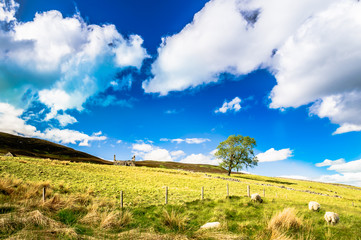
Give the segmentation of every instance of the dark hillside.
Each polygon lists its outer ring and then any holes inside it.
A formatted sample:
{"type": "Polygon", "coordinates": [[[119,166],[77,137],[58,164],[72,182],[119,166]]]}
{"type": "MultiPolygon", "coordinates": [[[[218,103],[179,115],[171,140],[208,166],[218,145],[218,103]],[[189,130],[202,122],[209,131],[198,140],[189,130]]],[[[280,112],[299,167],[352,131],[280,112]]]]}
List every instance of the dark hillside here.
{"type": "Polygon", "coordinates": [[[35,138],[30,138],[22,137],[0,132],[0,154],[5,154],[9,152],[16,155],[33,157],[42,158],[46,158],[63,160],[67,160],[75,162],[87,162],[103,164],[112,164],[112,162],[107,161],[83,152],[77,151],[71,148],[58,144],[48,141],[35,138]]]}

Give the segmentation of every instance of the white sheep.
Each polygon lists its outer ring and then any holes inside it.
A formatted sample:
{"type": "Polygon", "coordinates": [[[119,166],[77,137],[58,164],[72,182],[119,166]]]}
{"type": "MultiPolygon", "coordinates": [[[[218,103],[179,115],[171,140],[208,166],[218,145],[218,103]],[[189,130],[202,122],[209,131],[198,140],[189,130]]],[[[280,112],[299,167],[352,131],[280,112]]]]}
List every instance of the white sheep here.
{"type": "Polygon", "coordinates": [[[309,209],[309,210],[318,211],[319,211],[320,207],[320,204],[314,201],[310,201],[308,205],[309,209]]]}
{"type": "Polygon", "coordinates": [[[258,193],[253,194],[251,196],[251,200],[253,201],[262,203],[263,201],[261,197],[258,193]]]}
{"type": "Polygon", "coordinates": [[[221,226],[220,222],[210,222],[208,223],[207,223],[200,227],[202,229],[218,228],[221,226]]]}
{"type": "Polygon", "coordinates": [[[326,212],[324,216],[325,219],[327,223],[335,224],[339,222],[339,215],[337,213],[331,212],[326,212]]]}

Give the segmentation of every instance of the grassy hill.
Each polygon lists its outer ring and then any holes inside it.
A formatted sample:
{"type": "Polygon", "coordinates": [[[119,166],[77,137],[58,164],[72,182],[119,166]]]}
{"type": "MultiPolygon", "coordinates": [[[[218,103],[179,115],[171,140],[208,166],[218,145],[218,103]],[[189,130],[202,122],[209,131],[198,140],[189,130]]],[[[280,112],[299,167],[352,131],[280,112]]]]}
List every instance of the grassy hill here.
{"type": "Polygon", "coordinates": [[[273,178],[244,174],[228,176],[221,173],[206,173],[160,168],[115,166],[31,158],[27,157],[2,157],[0,161],[0,238],[17,239],[285,239],[361,239],[361,188],[280,178],[273,178]],[[326,211],[337,212],[340,216],[340,223],[336,225],[328,225],[323,218],[326,211]],[[263,203],[253,203],[247,195],[247,185],[253,193],[258,192],[264,199],[263,203]],[[210,230],[200,230],[200,225],[218,220],[221,224],[221,228],[210,230]],[[318,201],[321,205],[321,210],[317,212],[308,211],[308,201],[318,201]],[[165,186],[168,186],[168,204],[165,205],[165,186]],[[42,201],[42,189],[46,185],[46,200],[42,201]],[[120,191],[123,191],[123,210],[120,206],[120,191]],[[204,187],[204,200],[201,200],[201,191],[204,187]],[[230,192],[227,197],[227,184],[230,192]]]}
{"type": "MultiPolygon", "coordinates": [[[[221,173],[226,174],[228,171],[219,166],[210,165],[204,164],[190,164],[175,162],[169,162],[149,161],[137,161],[136,160],[135,165],[139,167],[145,167],[160,168],[169,169],[182,170],[194,172],[215,173],[221,173]]],[[[239,173],[233,173],[236,174],[241,174],[239,173]]]]}
{"type": "Polygon", "coordinates": [[[66,160],[77,162],[86,162],[106,164],[112,164],[112,162],[106,161],[99,158],[86,153],[74,150],[74,149],[57,144],[44,140],[33,138],[28,138],[9,134],[0,132],[0,153],[5,154],[9,152],[16,155],[33,157],[66,160]]]}

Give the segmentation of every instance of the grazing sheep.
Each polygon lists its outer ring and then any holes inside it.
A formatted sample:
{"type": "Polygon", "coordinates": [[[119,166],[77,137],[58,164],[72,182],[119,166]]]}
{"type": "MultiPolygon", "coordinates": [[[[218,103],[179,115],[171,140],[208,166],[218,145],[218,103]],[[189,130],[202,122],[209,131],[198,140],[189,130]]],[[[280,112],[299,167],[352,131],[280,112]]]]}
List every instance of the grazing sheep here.
{"type": "Polygon", "coordinates": [[[326,221],[327,222],[333,224],[335,224],[339,222],[339,215],[337,213],[331,212],[326,212],[324,216],[324,217],[326,221]]]}
{"type": "Polygon", "coordinates": [[[220,222],[210,222],[208,223],[207,223],[200,227],[202,229],[218,228],[221,226],[220,222]]]}
{"type": "Polygon", "coordinates": [[[263,201],[261,197],[258,193],[253,194],[251,196],[251,200],[253,201],[262,203],[263,201]]]}
{"type": "Polygon", "coordinates": [[[319,211],[320,207],[320,204],[314,201],[310,201],[308,205],[309,209],[309,210],[318,211],[319,211]]]}

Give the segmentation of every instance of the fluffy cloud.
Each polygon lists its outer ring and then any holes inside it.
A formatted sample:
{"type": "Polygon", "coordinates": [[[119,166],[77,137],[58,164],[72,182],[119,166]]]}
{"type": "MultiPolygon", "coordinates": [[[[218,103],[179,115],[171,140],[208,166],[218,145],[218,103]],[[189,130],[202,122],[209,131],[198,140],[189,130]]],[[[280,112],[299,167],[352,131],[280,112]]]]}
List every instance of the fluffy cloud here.
{"type": "Polygon", "coordinates": [[[192,154],[188,156],[180,161],[182,163],[200,164],[218,165],[220,164],[221,160],[214,157],[213,154],[206,155],[202,154],[192,154]]]}
{"type": "MultiPolygon", "coordinates": [[[[313,103],[309,113],[324,118],[329,118],[332,123],[340,125],[334,134],[339,134],[352,131],[361,131],[361,121],[359,117],[361,113],[361,86],[360,81],[361,45],[361,14],[361,3],[355,0],[335,1],[323,0],[319,1],[303,0],[290,1],[282,0],[271,0],[267,1],[255,0],[250,1],[234,0],[212,0],[206,4],[204,8],[194,16],[193,21],[176,34],[165,38],[158,50],[159,56],[152,66],[153,77],[143,82],[145,92],[166,95],[171,91],[180,91],[210,83],[219,81],[220,74],[226,72],[236,75],[247,74],[259,68],[268,68],[275,76],[277,83],[270,95],[271,102],[269,107],[282,109],[290,107],[297,107],[313,103]]],[[[218,109],[219,112],[226,111],[226,107],[218,109]]]]}
{"type": "Polygon", "coordinates": [[[181,150],[178,150],[170,152],[171,156],[175,159],[179,158],[180,157],[185,155],[185,152],[181,150]]]}
{"type": "Polygon", "coordinates": [[[330,166],[334,165],[343,164],[345,163],[345,161],[342,157],[341,159],[335,160],[331,160],[327,159],[325,160],[321,163],[314,164],[318,167],[330,166]]]}
{"type": "Polygon", "coordinates": [[[317,167],[321,167],[328,166],[327,170],[337,171],[337,174],[327,175],[322,175],[318,180],[320,181],[327,182],[342,183],[354,185],[361,186],[361,159],[359,160],[352,161],[348,162],[344,162],[346,161],[342,158],[337,160],[332,161],[327,159],[321,163],[317,163],[316,165],[317,167]]]}
{"type": "Polygon", "coordinates": [[[6,2],[0,1],[0,21],[9,22],[15,20],[15,15],[16,11],[19,6],[20,5],[13,0],[9,0],[6,2]]]}
{"type": "Polygon", "coordinates": [[[173,139],[161,138],[160,141],[171,141],[173,143],[180,143],[184,142],[188,144],[199,144],[210,141],[212,140],[205,138],[187,138],[183,139],[181,138],[173,139]]]}
{"type": "Polygon", "coordinates": [[[165,161],[172,161],[172,158],[169,152],[165,149],[157,148],[158,149],[153,149],[153,150],[145,154],[143,158],[145,160],[165,161]]]}
{"type": "Polygon", "coordinates": [[[327,117],[333,123],[341,125],[334,133],[335,134],[361,130],[361,121],[359,117],[361,113],[361,84],[360,79],[361,71],[359,67],[361,60],[361,51],[357,50],[361,48],[361,18],[360,13],[361,5],[358,1],[341,1],[332,5],[311,18],[292,36],[286,42],[275,56],[277,60],[274,67],[278,70],[276,76],[278,85],[272,90],[271,98],[272,102],[270,106],[274,108],[283,107],[296,107],[310,103],[315,102],[310,109],[311,113],[322,118],[327,117]]]}
{"type": "Polygon", "coordinates": [[[256,156],[260,163],[261,162],[266,162],[279,161],[284,160],[290,157],[291,157],[293,152],[288,148],[286,149],[276,150],[273,148],[270,149],[266,151],[267,152],[257,154],[257,156],[256,156]]]}
{"type": "Polygon", "coordinates": [[[49,128],[42,132],[38,130],[33,126],[26,123],[21,117],[24,111],[23,109],[19,109],[15,108],[11,105],[6,103],[0,103],[0,132],[4,132],[16,135],[19,135],[29,137],[37,137],[64,144],[70,143],[75,144],[79,143],[79,146],[89,146],[89,141],[102,141],[106,139],[106,137],[96,133],[90,136],[86,134],[82,133],[78,131],[65,129],[49,128]]]}
{"type": "Polygon", "coordinates": [[[238,112],[241,108],[241,104],[240,106],[241,99],[239,97],[235,97],[234,99],[229,102],[224,102],[221,108],[215,110],[215,113],[226,113],[228,111],[235,110],[233,111],[238,112]]]}
{"type": "Polygon", "coordinates": [[[143,39],[139,36],[134,34],[125,39],[116,29],[114,25],[109,24],[100,26],[87,24],[78,14],[71,17],[63,17],[59,11],[50,11],[36,14],[33,20],[28,22],[19,22],[13,17],[17,6],[12,0],[8,1],[0,0],[0,22],[12,21],[7,28],[0,28],[0,74],[0,102],[5,101],[19,107],[26,107],[22,99],[25,92],[31,90],[33,95],[38,95],[38,100],[51,109],[53,113],[49,117],[57,118],[57,112],[61,110],[74,109],[81,111],[85,102],[92,96],[110,87],[116,73],[125,67],[132,67],[140,69],[144,58],[148,57],[146,50],[142,47],[143,39]]]}
{"type": "Polygon", "coordinates": [[[318,11],[325,8],[334,1],[324,0],[319,1],[303,0],[294,1],[280,0],[270,0],[266,1],[258,0],[251,1],[235,0],[212,0],[206,4],[204,8],[194,16],[193,22],[185,26],[180,33],[164,38],[162,43],[158,50],[159,57],[152,65],[153,78],[142,83],[145,92],[166,95],[171,91],[179,91],[205,84],[218,81],[219,75],[225,71],[236,75],[247,74],[263,65],[267,65],[276,49],[280,48],[287,38],[297,30],[302,23],[318,11]]]}
{"type": "Polygon", "coordinates": [[[57,113],[56,118],[59,122],[60,126],[64,127],[68,125],[68,124],[72,124],[77,122],[77,121],[73,116],[63,113],[65,114],[58,114],[57,113]]]}
{"type": "Polygon", "coordinates": [[[132,151],[135,155],[140,157],[144,160],[163,161],[172,161],[172,157],[168,150],[160,148],[156,146],[140,141],[141,142],[132,145],[132,151]]]}
{"type": "MultiPolygon", "coordinates": [[[[24,22],[18,21],[15,16],[16,11],[19,6],[14,0],[0,0],[0,91],[1,117],[0,130],[6,132],[28,136],[34,136],[62,143],[79,143],[83,146],[89,145],[89,141],[104,140],[104,136],[87,135],[74,130],[49,128],[42,132],[25,122],[22,115],[32,102],[39,102],[47,106],[51,110],[43,120],[48,121],[55,118],[61,127],[77,122],[75,118],[64,112],[69,109],[83,110],[85,102],[91,97],[104,91],[111,86],[117,73],[124,68],[132,67],[140,69],[144,58],[148,57],[146,50],[142,47],[143,39],[137,35],[132,35],[126,38],[121,35],[113,24],[97,25],[87,24],[78,13],[70,17],[63,17],[59,11],[49,11],[36,14],[32,21],[24,22]]],[[[123,104],[122,100],[117,101],[113,95],[112,99],[100,99],[109,102],[123,104]]],[[[99,101],[95,104],[102,105],[99,101]]]]}
{"type": "Polygon", "coordinates": [[[146,152],[151,152],[149,151],[153,150],[153,146],[151,144],[141,143],[137,143],[132,145],[132,149],[135,151],[146,152]]]}

